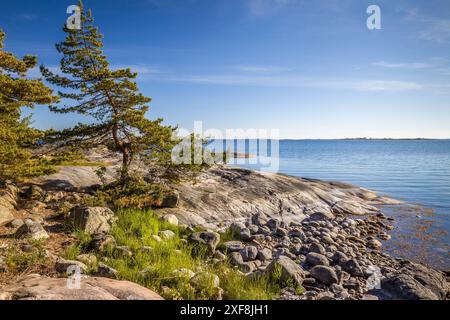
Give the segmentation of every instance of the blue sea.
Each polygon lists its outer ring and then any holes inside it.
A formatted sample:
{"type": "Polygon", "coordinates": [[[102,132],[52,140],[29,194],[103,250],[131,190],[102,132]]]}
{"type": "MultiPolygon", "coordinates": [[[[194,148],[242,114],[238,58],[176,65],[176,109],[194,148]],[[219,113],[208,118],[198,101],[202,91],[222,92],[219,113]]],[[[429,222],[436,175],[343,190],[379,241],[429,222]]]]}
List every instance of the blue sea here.
{"type": "MultiPolygon", "coordinates": [[[[450,140],[365,140],[279,140],[277,145],[271,145],[270,141],[242,140],[234,142],[235,151],[257,155],[257,158],[234,160],[242,162],[237,164],[247,168],[278,172],[294,176],[346,182],[376,191],[380,194],[405,201],[405,205],[395,206],[386,206],[381,209],[396,219],[396,229],[390,234],[394,237],[385,244],[386,249],[395,255],[417,260],[444,269],[450,269],[449,250],[450,241],[448,234],[450,227],[450,140]],[[268,147],[267,153],[264,147],[267,143],[268,147]],[[250,161],[259,162],[251,165],[250,161]]],[[[212,145],[219,149],[223,145],[222,141],[214,141],[212,145]]]]}

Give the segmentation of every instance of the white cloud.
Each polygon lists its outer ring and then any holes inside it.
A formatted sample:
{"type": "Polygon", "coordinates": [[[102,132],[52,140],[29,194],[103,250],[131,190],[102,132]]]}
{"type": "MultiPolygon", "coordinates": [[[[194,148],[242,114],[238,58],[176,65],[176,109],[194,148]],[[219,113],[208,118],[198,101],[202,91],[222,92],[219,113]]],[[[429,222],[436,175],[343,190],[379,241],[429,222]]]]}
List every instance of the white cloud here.
{"type": "Polygon", "coordinates": [[[430,26],[419,33],[419,38],[430,41],[435,41],[441,43],[450,43],[450,20],[440,19],[430,19],[428,22],[430,26]]]}
{"type": "Polygon", "coordinates": [[[380,80],[369,80],[360,82],[355,84],[355,89],[359,91],[364,91],[387,92],[397,92],[415,90],[423,89],[423,86],[417,83],[413,82],[402,81],[380,80]]]}
{"type": "Polygon", "coordinates": [[[418,10],[410,10],[406,18],[408,21],[413,22],[420,23],[422,26],[421,30],[418,32],[417,37],[422,40],[433,41],[439,43],[450,43],[450,19],[447,19],[429,16],[423,15],[418,12],[418,10]]]}
{"type": "Polygon", "coordinates": [[[242,86],[256,86],[279,87],[292,87],[307,88],[330,89],[339,89],[366,92],[385,92],[389,93],[424,89],[422,85],[414,82],[386,80],[328,80],[309,78],[297,76],[259,76],[237,75],[167,75],[156,78],[152,78],[156,80],[203,84],[242,86]]]}
{"type": "Polygon", "coordinates": [[[239,65],[237,66],[233,66],[232,69],[243,72],[247,73],[264,74],[269,74],[280,73],[290,71],[294,70],[290,68],[289,68],[274,66],[268,66],[248,65],[239,65]]]}
{"type": "Polygon", "coordinates": [[[378,62],[375,62],[371,64],[371,65],[379,67],[394,69],[408,69],[412,70],[417,69],[423,69],[431,67],[431,65],[429,64],[416,62],[410,63],[390,63],[382,61],[378,62]]]}
{"type": "Polygon", "coordinates": [[[30,21],[35,20],[39,18],[39,15],[38,14],[30,13],[24,13],[19,15],[19,18],[23,20],[27,20],[30,21]]]}
{"type": "Polygon", "coordinates": [[[247,2],[248,8],[251,14],[257,16],[263,16],[268,15],[279,9],[294,5],[301,3],[301,0],[246,0],[247,2]]]}

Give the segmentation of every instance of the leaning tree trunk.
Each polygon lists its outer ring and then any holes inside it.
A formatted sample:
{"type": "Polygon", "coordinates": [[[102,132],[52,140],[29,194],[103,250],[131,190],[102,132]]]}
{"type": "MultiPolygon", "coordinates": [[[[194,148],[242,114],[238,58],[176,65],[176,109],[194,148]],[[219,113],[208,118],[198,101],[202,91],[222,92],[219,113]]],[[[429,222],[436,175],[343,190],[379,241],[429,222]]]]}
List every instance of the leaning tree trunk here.
{"type": "Polygon", "coordinates": [[[114,124],[112,128],[112,133],[113,139],[117,149],[119,149],[122,154],[122,164],[120,172],[120,178],[123,182],[124,181],[128,178],[128,174],[130,161],[130,151],[128,145],[121,141],[118,135],[119,128],[118,124],[114,124]]]}

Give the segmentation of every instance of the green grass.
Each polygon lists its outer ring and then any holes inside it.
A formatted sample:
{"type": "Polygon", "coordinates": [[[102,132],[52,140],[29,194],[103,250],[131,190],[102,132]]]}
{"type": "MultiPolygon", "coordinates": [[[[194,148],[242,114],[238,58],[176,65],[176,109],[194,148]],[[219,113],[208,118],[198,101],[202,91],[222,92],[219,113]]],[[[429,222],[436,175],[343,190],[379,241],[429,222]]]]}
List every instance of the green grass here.
{"type": "Polygon", "coordinates": [[[43,241],[37,241],[31,240],[27,242],[35,248],[30,252],[23,252],[19,245],[10,246],[5,253],[5,261],[8,268],[9,272],[14,273],[20,273],[32,270],[36,270],[45,266],[48,262],[45,253],[43,241]]]}
{"type": "Polygon", "coordinates": [[[225,232],[221,234],[221,244],[222,244],[228,241],[237,240],[241,241],[242,239],[240,233],[235,230],[231,230],[229,227],[225,232]]]}
{"type": "MultiPolygon", "coordinates": [[[[133,253],[132,257],[122,256],[113,250],[98,255],[99,261],[107,257],[107,264],[119,271],[119,279],[131,281],[149,288],[159,293],[166,299],[214,299],[217,295],[217,290],[210,285],[201,290],[196,289],[191,286],[187,278],[174,276],[173,271],[182,268],[186,268],[195,272],[206,271],[217,275],[220,279],[220,286],[224,291],[224,298],[231,300],[241,299],[250,300],[259,299],[263,300],[276,298],[281,288],[267,277],[255,277],[249,278],[241,274],[226,262],[214,264],[206,252],[206,248],[199,248],[188,244],[185,239],[188,235],[188,231],[183,228],[171,225],[158,219],[152,211],[126,209],[118,211],[118,220],[111,234],[115,237],[118,246],[127,246],[133,253]],[[172,239],[159,242],[152,238],[152,235],[158,235],[160,230],[171,230],[177,235],[172,239]],[[141,247],[152,247],[152,251],[143,251],[141,247]]],[[[83,245],[81,243],[75,248],[66,249],[67,256],[72,257],[82,252],[83,245]]],[[[78,237],[84,236],[80,233],[78,237]]]]}

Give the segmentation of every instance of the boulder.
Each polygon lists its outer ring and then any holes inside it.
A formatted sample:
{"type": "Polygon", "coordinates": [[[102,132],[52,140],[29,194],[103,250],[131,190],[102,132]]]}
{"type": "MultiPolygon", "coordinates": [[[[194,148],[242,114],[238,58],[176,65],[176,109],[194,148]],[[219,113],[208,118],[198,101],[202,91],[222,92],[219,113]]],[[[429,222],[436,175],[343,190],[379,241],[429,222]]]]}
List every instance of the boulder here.
{"type": "Polygon", "coordinates": [[[34,240],[39,240],[48,239],[49,237],[48,233],[45,230],[40,223],[34,221],[30,219],[26,219],[21,227],[19,227],[15,233],[15,237],[18,239],[30,238],[34,240]]]}
{"type": "Polygon", "coordinates": [[[266,224],[271,230],[276,230],[279,226],[280,228],[280,221],[276,219],[271,219],[269,220],[268,220],[266,224]]]}
{"type": "Polygon", "coordinates": [[[17,206],[17,201],[19,190],[17,187],[9,183],[4,189],[0,190],[0,225],[4,224],[4,223],[14,219],[14,215],[16,204],[17,206]]]}
{"type": "Polygon", "coordinates": [[[88,268],[85,264],[79,261],[66,260],[61,258],[56,261],[55,266],[56,271],[63,274],[68,273],[72,273],[76,270],[80,271],[80,273],[86,273],[88,268]]]}
{"type": "Polygon", "coordinates": [[[367,246],[372,249],[379,250],[377,249],[381,249],[382,245],[382,243],[378,240],[374,239],[370,239],[367,243],[367,246]]]}
{"type": "Polygon", "coordinates": [[[181,269],[177,269],[171,272],[171,277],[179,279],[185,279],[189,280],[195,276],[195,272],[192,271],[192,270],[185,268],[179,268],[181,269]]]}
{"type": "Polygon", "coordinates": [[[98,251],[102,252],[109,248],[114,248],[116,245],[116,241],[114,237],[110,235],[100,234],[95,234],[92,238],[92,239],[87,246],[87,250],[90,251],[98,251]]]}
{"type": "Polygon", "coordinates": [[[24,221],[21,219],[15,219],[11,221],[6,224],[6,227],[14,229],[16,229],[20,227],[24,224],[24,221]]]}
{"type": "Polygon", "coordinates": [[[323,245],[322,245],[318,243],[312,243],[309,248],[309,251],[312,252],[317,253],[323,255],[325,255],[326,254],[326,250],[323,245]]]}
{"type": "Polygon", "coordinates": [[[223,261],[226,260],[226,255],[219,251],[215,251],[213,257],[219,261],[223,261]]]}
{"type": "Polygon", "coordinates": [[[11,284],[6,286],[0,287],[0,300],[163,300],[158,294],[148,289],[131,282],[114,280],[105,278],[88,277],[84,276],[81,280],[79,289],[68,286],[70,279],[62,278],[51,278],[32,274],[26,276],[11,284]]]}
{"type": "Polygon", "coordinates": [[[95,265],[97,262],[97,258],[95,255],[91,254],[79,254],[76,259],[81,262],[87,265],[95,265]]]}
{"type": "Polygon", "coordinates": [[[364,271],[363,270],[359,264],[355,259],[351,259],[340,263],[340,267],[341,266],[343,270],[350,274],[352,276],[362,277],[364,275],[364,271]]]}
{"type": "Polygon", "coordinates": [[[10,208],[0,205],[0,225],[4,224],[4,223],[14,219],[14,217],[13,213],[14,209],[12,208],[10,208]]]}
{"type": "Polygon", "coordinates": [[[262,261],[267,261],[272,259],[272,252],[271,250],[267,248],[263,248],[263,249],[258,251],[257,258],[258,259],[262,261]]]}
{"type": "Polygon", "coordinates": [[[241,250],[240,253],[241,254],[244,261],[244,262],[251,261],[256,259],[258,253],[258,249],[254,246],[247,246],[241,250]]]}
{"type": "Polygon", "coordinates": [[[226,250],[226,252],[230,253],[231,252],[236,252],[241,250],[244,248],[244,244],[242,242],[238,241],[228,241],[224,243],[224,246],[226,250]]]}
{"type": "Polygon", "coordinates": [[[238,265],[237,265],[239,270],[244,273],[247,274],[251,273],[256,270],[256,266],[254,262],[255,261],[245,261],[247,262],[243,262],[238,265]]]}
{"type": "Polygon", "coordinates": [[[313,267],[317,265],[323,265],[328,266],[329,264],[329,262],[326,256],[313,252],[311,252],[306,255],[306,263],[313,267]]]}
{"type": "Polygon", "coordinates": [[[80,229],[85,232],[89,234],[109,233],[113,224],[117,219],[115,216],[113,211],[108,208],[104,207],[89,207],[77,206],[72,209],[69,215],[68,220],[74,227],[80,229]]]}
{"type": "Polygon", "coordinates": [[[264,215],[260,213],[256,213],[258,214],[254,214],[251,218],[251,220],[254,225],[261,226],[265,225],[267,222],[267,217],[264,215]]]}
{"type": "Polygon", "coordinates": [[[268,266],[264,272],[268,274],[273,276],[273,274],[279,267],[281,270],[280,281],[285,282],[291,280],[293,280],[296,284],[300,286],[302,282],[305,277],[305,271],[296,263],[287,256],[280,256],[272,261],[268,266]]]}
{"type": "Polygon", "coordinates": [[[189,236],[188,240],[190,243],[197,244],[206,245],[210,253],[214,253],[215,250],[220,241],[220,236],[218,233],[210,231],[202,231],[204,232],[199,232],[193,233],[189,236]]]}
{"type": "Polygon", "coordinates": [[[349,259],[346,254],[340,251],[336,251],[333,255],[332,258],[333,262],[339,265],[342,265],[340,264],[344,263],[349,260],[349,259]]]}
{"type": "Polygon", "coordinates": [[[180,197],[179,193],[176,191],[174,191],[165,195],[164,195],[161,207],[166,208],[175,208],[177,207],[179,203],[180,197]]]}
{"type": "Polygon", "coordinates": [[[244,262],[243,259],[242,254],[241,256],[240,252],[231,252],[233,253],[229,254],[229,259],[231,264],[236,266],[242,264],[244,262]]]}
{"type": "Polygon", "coordinates": [[[98,265],[97,272],[96,274],[99,276],[103,277],[112,278],[116,278],[118,274],[118,271],[115,269],[105,264],[100,262],[98,265]]]}
{"type": "Polygon", "coordinates": [[[160,231],[160,235],[162,239],[170,240],[171,239],[175,238],[176,234],[173,231],[169,230],[162,230],[164,231],[160,231]]]}
{"type": "Polygon", "coordinates": [[[233,233],[240,234],[241,230],[246,228],[246,225],[242,222],[236,221],[238,222],[234,222],[229,226],[229,230],[233,233]]]}
{"type": "Polygon", "coordinates": [[[289,235],[288,230],[284,228],[278,227],[275,232],[275,234],[279,237],[285,237],[289,235]]]}
{"type": "Polygon", "coordinates": [[[220,284],[220,280],[218,276],[214,274],[207,272],[200,272],[196,274],[190,279],[190,284],[195,288],[201,290],[207,289],[218,288],[220,284]]]}
{"type": "Polygon", "coordinates": [[[252,236],[251,233],[250,229],[246,228],[243,228],[240,232],[240,238],[244,241],[250,241],[252,236]]]}
{"type": "Polygon", "coordinates": [[[161,236],[160,238],[158,235],[151,235],[152,239],[157,242],[162,242],[161,236]]]}
{"type": "Polygon", "coordinates": [[[177,217],[175,215],[171,214],[167,214],[162,217],[161,220],[166,222],[172,225],[177,226],[178,226],[179,222],[177,217]]]}
{"type": "Polygon", "coordinates": [[[396,271],[387,275],[381,282],[381,289],[382,293],[391,299],[410,300],[434,300],[445,299],[449,293],[450,288],[449,283],[443,273],[432,269],[420,264],[408,262],[403,267],[396,271]]]}
{"type": "Polygon", "coordinates": [[[318,265],[314,267],[310,270],[310,272],[311,276],[323,284],[328,285],[328,286],[338,282],[338,278],[334,269],[328,266],[318,265]]]}
{"type": "Polygon", "coordinates": [[[248,226],[248,230],[249,229],[251,234],[253,235],[258,233],[259,229],[259,226],[255,225],[256,224],[252,224],[248,226]]]}
{"type": "Polygon", "coordinates": [[[299,238],[302,240],[304,240],[306,237],[304,233],[301,229],[297,228],[295,228],[290,230],[289,231],[289,235],[290,237],[299,238]]]}

